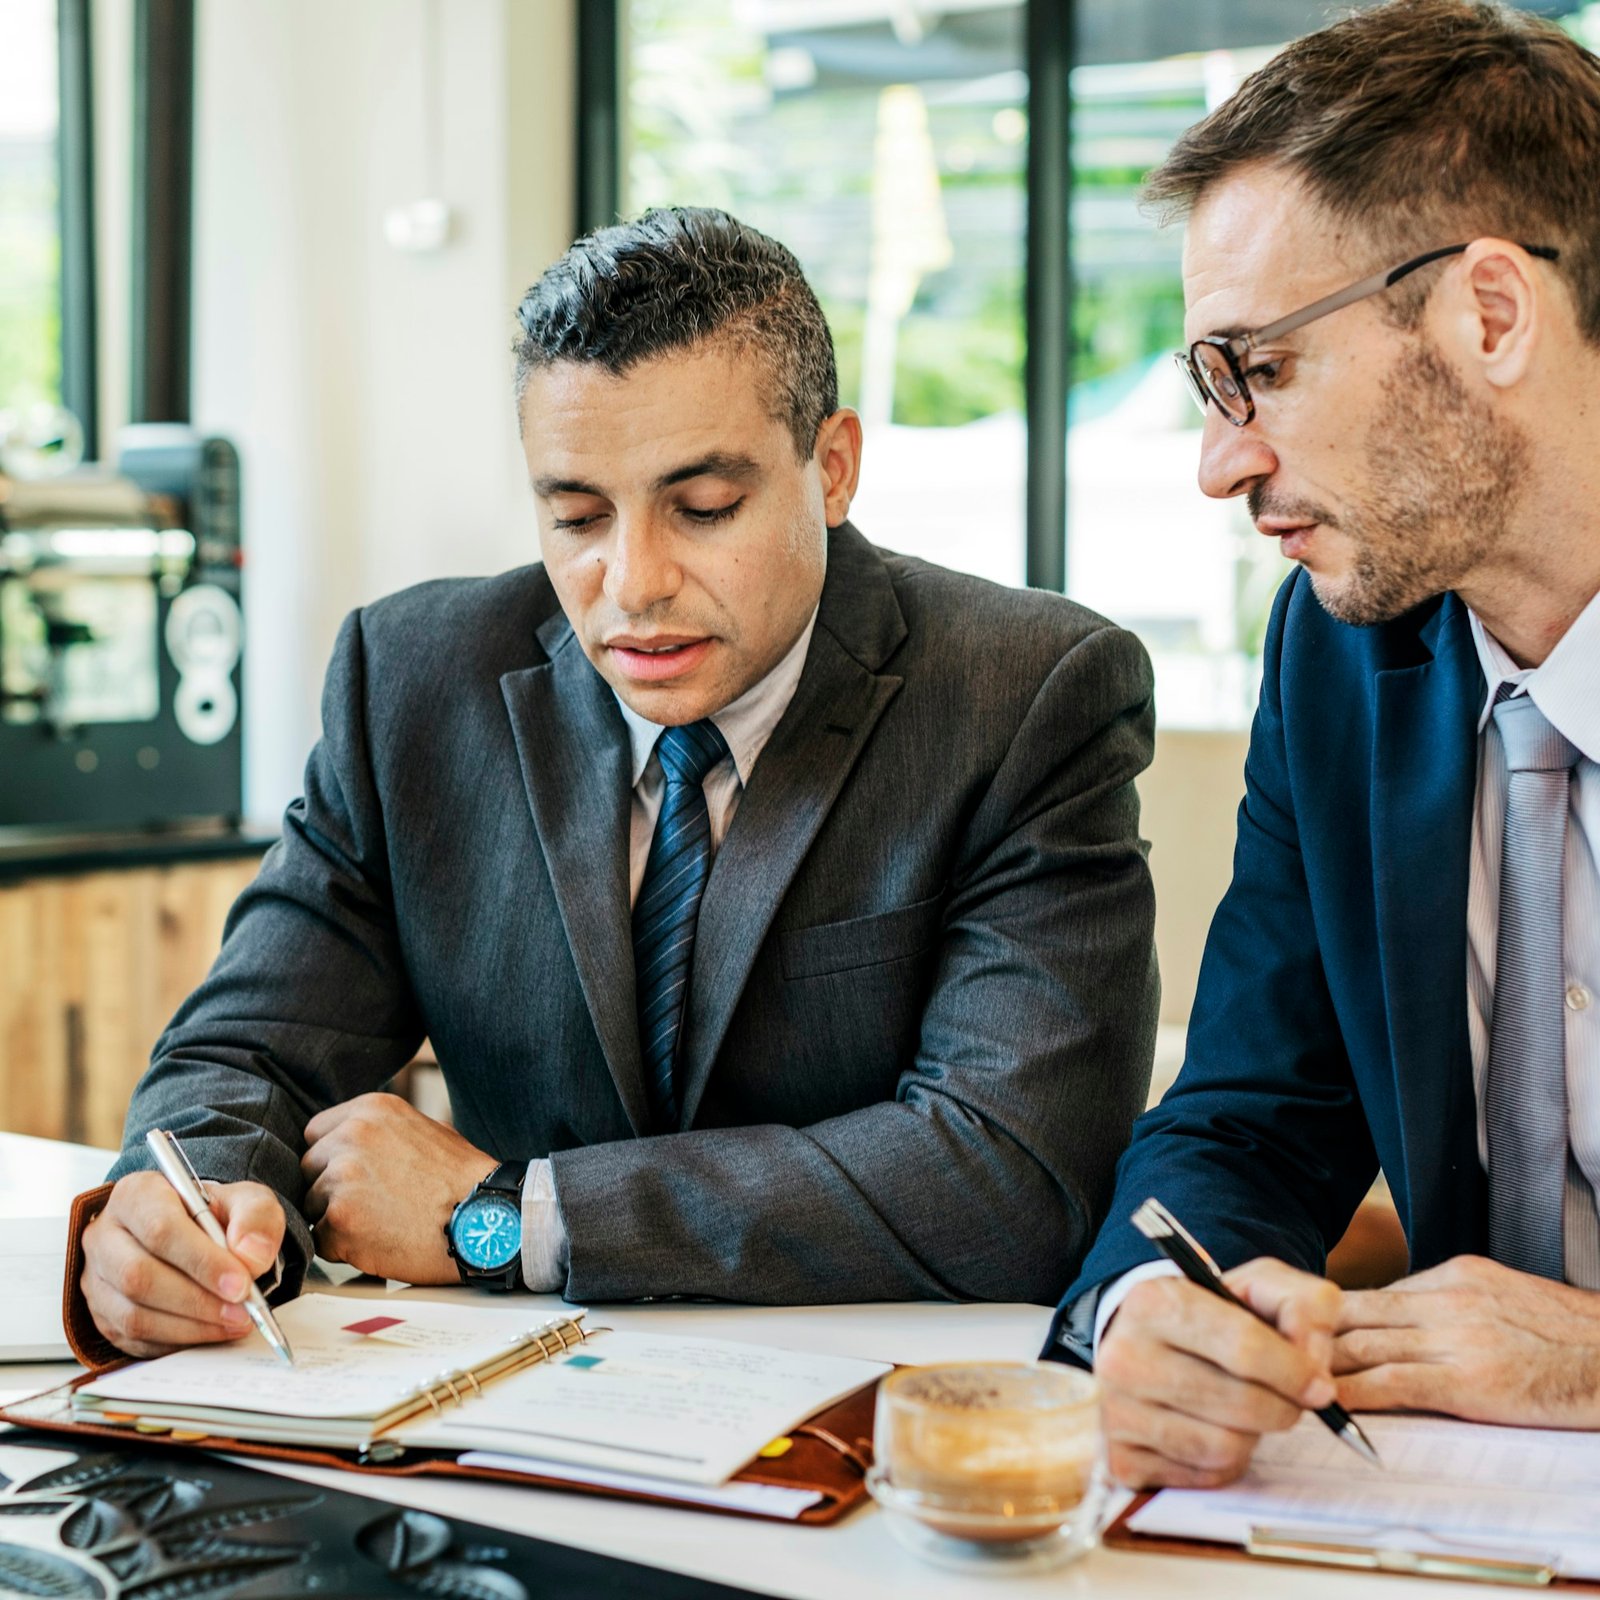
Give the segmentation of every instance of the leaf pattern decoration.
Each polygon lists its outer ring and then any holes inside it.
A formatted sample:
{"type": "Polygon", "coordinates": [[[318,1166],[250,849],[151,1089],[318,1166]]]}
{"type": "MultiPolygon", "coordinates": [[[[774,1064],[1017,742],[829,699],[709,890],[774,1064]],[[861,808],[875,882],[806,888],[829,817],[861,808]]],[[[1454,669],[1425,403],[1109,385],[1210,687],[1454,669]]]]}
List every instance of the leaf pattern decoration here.
{"type": "Polygon", "coordinates": [[[429,1513],[411,1510],[396,1510],[385,1515],[360,1530],[355,1541],[365,1555],[391,1573],[406,1574],[436,1560],[450,1549],[453,1537],[451,1526],[443,1519],[429,1513]]]}
{"type": "Polygon", "coordinates": [[[122,1588],[118,1600],[197,1600],[201,1597],[225,1595],[254,1581],[265,1573],[304,1561],[304,1552],[275,1549],[264,1555],[210,1559],[202,1566],[184,1564],[171,1566],[122,1588]]]}
{"type": "Polygon", "coordinates": [[[106,1600],[106,1590],[92,1574],[63,1557],[50,1553],[0,1543],[0,1591],[11,1596],[46,1597],[50,1600],[106,1600]]]}
{"type": "Polygon", "coordinates": [[[510,1574],[496,1569],[457,1562],[437,1562],[417,1577],[408,1580],[419,1594],[435,1597],[439,1600],[529,1600],[528,1591],[520,1581],[510,1574]]]}
{"type": "Polygon", "coordinates": [[[264,1523],[291,1518],[308,1512],[323,1501],[324,1496],[318,1492],[249,1502],[240,1505],[211,1509],[201,1508],[163,1519],[156,1528],[165,1544],[172,1546],[187,1540],[196,1540],[264,1523]]]}

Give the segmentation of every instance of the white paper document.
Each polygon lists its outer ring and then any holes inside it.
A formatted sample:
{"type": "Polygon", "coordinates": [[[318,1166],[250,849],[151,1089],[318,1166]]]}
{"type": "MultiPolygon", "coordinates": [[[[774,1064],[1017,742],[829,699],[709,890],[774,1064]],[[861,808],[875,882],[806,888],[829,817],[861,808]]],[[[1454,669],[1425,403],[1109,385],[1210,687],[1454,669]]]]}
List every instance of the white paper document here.
{"type": "MultiPolygon", "coordinates": [[[[681,1503],[711,1506],[794,1520],[825,1497],[818,1491],[774,1485],[735,1481],[716,1486],[670,1485],[670,1499],[681,1503]]],[[[608,1471],[528,1456],[472,1451],[458,1456],[459,1465],[509,1471],[632,1492],[661,1495],[666,1487],[659,1480],[640,1475],[608,1471]]]]}
{"type": "Polygon", "coordinates": [[[1385,1464],[1381,1471],[1359,1460],[1310,1414],[1292,1431],[1264,1438],[1244,1479],[1224,1490],[1163,1490],[1128,1520],[1133,1532],[1244,1545],[1254,1529],[1304,1530],[1323,1539],[1389,1548],[1547,1562],[1563,1577],[1600,1578],[1600,1434],[1497,1427],[1428,1417],[1364,1416],[1359,1421],[1385,1464]]]}
{"type": "Polygon", "coordinates": [[[448,1448],[489,1450],[700,1484],[722,1484],[763,1446],[824,1407],[891,1369],[885,1364],[720,1340],[607,1331],[582,1348],[504,1379],[435,1418],[403,1430],[406,1443],[448,1448]]]}
{"type": "Polygon", "coordinates": [[[0,1361],[27,1362],[72,1359],[63,1330],[63,1264],[66,1256],[67,1218],[62,1216],[0,1218],[0,1361]]]}

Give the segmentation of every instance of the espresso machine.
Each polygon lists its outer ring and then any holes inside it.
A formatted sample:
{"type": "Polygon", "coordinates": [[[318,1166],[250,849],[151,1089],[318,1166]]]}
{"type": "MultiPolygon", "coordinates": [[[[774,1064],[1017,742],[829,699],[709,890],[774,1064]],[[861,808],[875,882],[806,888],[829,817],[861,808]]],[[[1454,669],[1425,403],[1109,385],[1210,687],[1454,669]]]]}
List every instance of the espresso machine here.
{"type": "Polygon", "coordinates": [[[122,430],[115,467],[91,467],[30,480],[0,476],[0,825],[103,830],[170,826],[205,819],[237,823],[242,810],[240,485],[238,455],[230,443],[176,424],[142,424],[122,430]]]}

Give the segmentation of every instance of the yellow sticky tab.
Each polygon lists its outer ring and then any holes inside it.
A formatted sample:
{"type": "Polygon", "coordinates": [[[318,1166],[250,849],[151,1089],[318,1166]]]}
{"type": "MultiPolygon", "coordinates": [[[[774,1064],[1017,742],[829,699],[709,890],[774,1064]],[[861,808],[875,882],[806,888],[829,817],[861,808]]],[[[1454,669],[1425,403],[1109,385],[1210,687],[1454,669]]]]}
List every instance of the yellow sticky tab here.
{"type": "Polygon", "coordinates": [[[141,1434],[157,1435],[171,1433],[173,1424],[167,1422],[143,1418],[139,1418],[135,1423],[135,1430],[141,1434]]]}
{"type": "Polygon", "coordinates": [[[793,1439],[789,1437],[781,1437],[770,1442],[757,1453],[760,1459],[774,1459],[781,1458],[789,1452],[793,1445],[793,1439]]]}

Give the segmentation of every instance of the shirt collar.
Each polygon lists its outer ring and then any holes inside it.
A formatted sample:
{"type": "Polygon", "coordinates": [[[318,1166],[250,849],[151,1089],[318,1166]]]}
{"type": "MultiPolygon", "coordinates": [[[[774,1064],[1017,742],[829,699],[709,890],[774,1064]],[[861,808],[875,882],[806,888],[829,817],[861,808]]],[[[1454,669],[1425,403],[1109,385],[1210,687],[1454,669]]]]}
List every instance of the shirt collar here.
{"type": "Polygon", "coordinates": [[[1520,668],[1469,607],[1472,635],[1488,688],[1478,727],[1480,734],[1489,720],[1496,696],[1503,683],[1511,683],[1533,699],[1550,723],[1592,762],[1600,762],[1600,698],[1593,687],[1600,681],[1600,593],[1596,594],[1538,668],[1520,668]]]}
{"type": "MultiPolygon", "coordinates": [[[[742,787],[748,784],[752,767],[792,699],[802,672],[818,614],[815,609],[803,630],[784,657],[764,677],[733,702],[710,717],[727,742],[742,787]]],[[[632,758],[632,787],[639,786],[664,726],[644,718],[617,696],[617,703],[629,730],[632,758]]]]}

